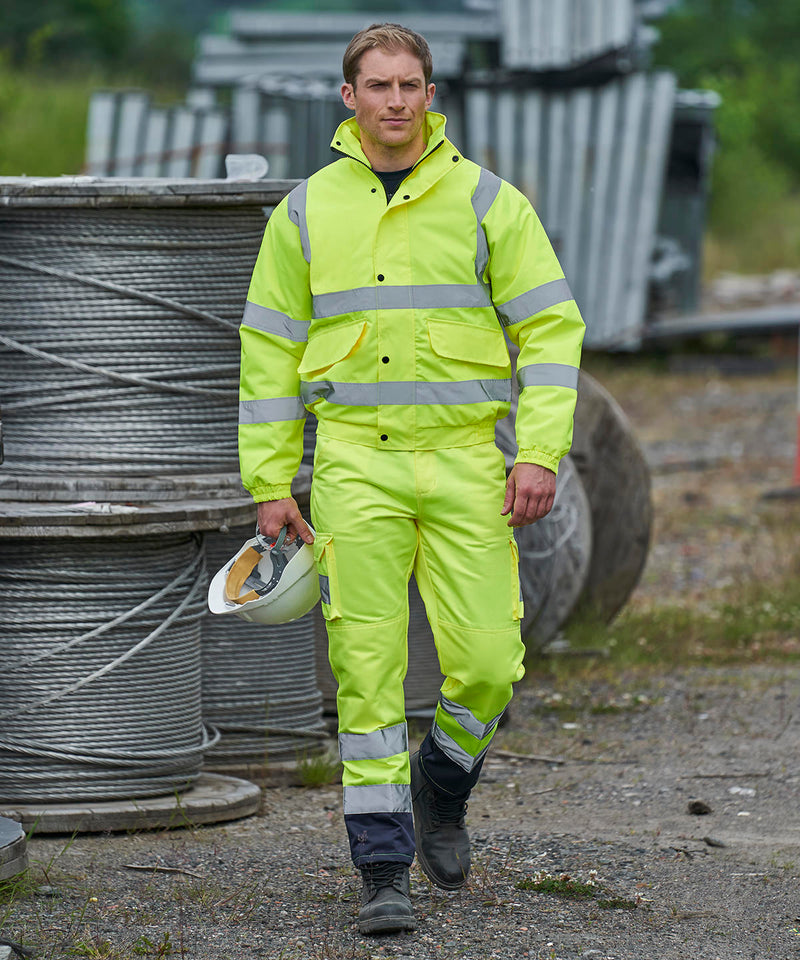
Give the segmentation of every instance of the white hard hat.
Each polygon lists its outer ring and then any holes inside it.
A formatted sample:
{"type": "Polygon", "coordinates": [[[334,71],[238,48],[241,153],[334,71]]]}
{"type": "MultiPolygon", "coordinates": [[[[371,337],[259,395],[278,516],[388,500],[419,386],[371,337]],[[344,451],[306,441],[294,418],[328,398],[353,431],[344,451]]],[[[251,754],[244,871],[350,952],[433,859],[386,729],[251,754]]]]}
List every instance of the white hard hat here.
{"type": "Polygon", "coordinates": [[[258,532],[213,576],[208,593],[208,605],[211,612],[217,614],[233,613],[246,620],[264,624],[279,624],[294,621],[309,612],[320,597],[319,583],[311,547],[298,538],[290,542],[286,541],[287,530],[285,526],[274,543],[258,532]]]}

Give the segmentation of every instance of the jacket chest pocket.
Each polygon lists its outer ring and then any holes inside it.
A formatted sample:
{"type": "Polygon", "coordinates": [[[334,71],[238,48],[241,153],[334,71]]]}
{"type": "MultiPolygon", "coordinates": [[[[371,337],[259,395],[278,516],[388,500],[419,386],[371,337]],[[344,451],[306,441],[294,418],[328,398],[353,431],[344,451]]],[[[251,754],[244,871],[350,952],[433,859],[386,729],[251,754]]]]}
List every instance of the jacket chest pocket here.
{"type": "Polygon", "coordinates": [[[510,363],[508,350],[501,330],[477,326],[467,323],[432,318],[428,320],[428,334],[432,350],[439,356],[448,359],[476,365],[486,365],[506,368],[510,363]]]}
{"type": "Polygon", "coordinates": [[[355,353],[363,341],[367,325],[365,320],[334,325],[311,335],[302,359],[297,369],[302,378],[321,374],[336,364],[346,359],[355,353]]]}

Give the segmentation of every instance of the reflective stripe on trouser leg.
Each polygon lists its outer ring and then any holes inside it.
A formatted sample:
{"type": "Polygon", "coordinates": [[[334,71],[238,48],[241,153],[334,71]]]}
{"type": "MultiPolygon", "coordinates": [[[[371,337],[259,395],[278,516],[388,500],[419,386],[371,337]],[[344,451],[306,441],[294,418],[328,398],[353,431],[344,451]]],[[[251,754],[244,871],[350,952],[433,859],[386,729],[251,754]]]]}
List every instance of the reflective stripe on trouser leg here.
{"type": "Polygon", "coordinates": [[[384,859],[403,859],[410,863],[413,858],[414,848],[410,788],[407,782],[409,762],[407,728],[405,722],[364,734],[339,732],[340,755],[344,766],[343,811],[353,858],[356,864],[384,859]]]}
{"type": "MultiPolygon", "coordinates": [[[[490,723],[510,700],[512,683],[521,677],[524,648],[519,637],[518,582],[509,544],[511,533],[500,513],[506,484],[503,457],[492,443],[435,451],[387,451],[318,436],[312,491],[312,521],[325,550],[319,549],[322,576],[327,576],[330,601],[327,608],[330,661],[339,685],[337,700],[343,744],[370,743],[348,738],[388,729],[404,721],[403,682],[407,661],[407,581],[413,567],[431,620],[446,682],[441,691],[456,713],[463,706],[481,726],[490,723]]],[[[377,859],[410,861],[414,854],[411,817],[404,806],[410,780],[407,752],[344,761],[345,815],[355,865],[377,859]]],[[[432,768],[425,771],[453,793],[469,775],[437,747],[432,768]]],[[[457,741],[469,751],[472,743],[457,741]]]]}
{"type": "MultiPolygon", "coordinates": [[[[374,465],[360,461],[367,448],[319,437],[317,441],[311,503],[312,521],[318,536],[327,539],[325,568],[318,571],[327,578],[326,616],[335,609],[336,615],[327,621],[330,663],[336,680],[341,754],[343,762],[344,815],[353,862],[357,865],[387,859],[411,863],[415,853],[410,791],[410,770],[405,726],[403,681],[407,667],[408,602],[406,585],[413,565],[417,542],[416,527],[405,506],[384,493],[376,500],[376,489],[368,474],[374,465]]],[[[397,478],[392,487],[403,488],[402,478],[397,478]]]]}

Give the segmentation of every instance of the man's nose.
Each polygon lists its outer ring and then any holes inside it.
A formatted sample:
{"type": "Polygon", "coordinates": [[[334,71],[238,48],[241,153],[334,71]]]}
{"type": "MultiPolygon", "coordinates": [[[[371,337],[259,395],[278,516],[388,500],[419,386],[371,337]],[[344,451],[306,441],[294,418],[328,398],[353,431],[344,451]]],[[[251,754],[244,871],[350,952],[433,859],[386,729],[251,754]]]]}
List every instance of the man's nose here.
{"type": "Polygon", "coordinates": [[[389,105],[395,109],[400,109],[404,107],[404,101],[402,97],[399,83],[397,84],[392,84],[389,91],[389,105]]]}

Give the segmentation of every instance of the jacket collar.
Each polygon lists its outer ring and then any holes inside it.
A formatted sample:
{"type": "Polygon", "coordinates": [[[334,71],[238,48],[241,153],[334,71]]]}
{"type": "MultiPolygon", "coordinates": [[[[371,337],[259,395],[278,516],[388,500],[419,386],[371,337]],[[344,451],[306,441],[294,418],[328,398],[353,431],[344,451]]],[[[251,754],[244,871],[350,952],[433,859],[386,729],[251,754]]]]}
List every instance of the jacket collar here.
{"type": "MultiPolygon", "coordinates": [[[[340,124],[331,142],[331,149],[335,152],[340,153],[357,160],[371,169],[371,165],[363,151],[360,140],[360,130],[353,116],[340,124]]],[[[416,167],[445,141],[445,133],[446,117],[442,114],[432,111],[426,111],[426,147],[421,157],[414,166],[416,167]]]]}

